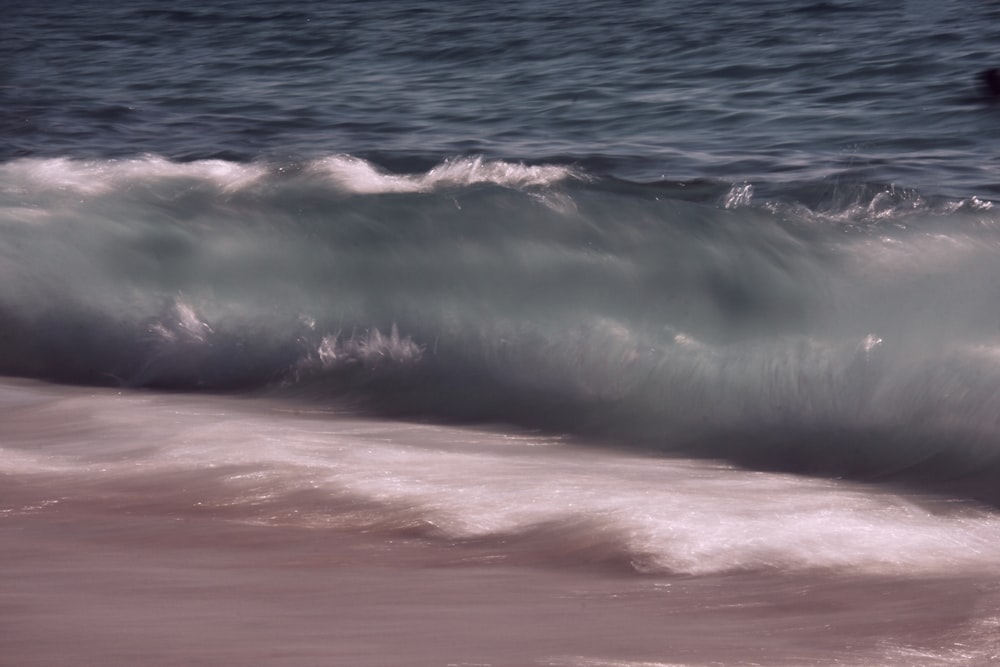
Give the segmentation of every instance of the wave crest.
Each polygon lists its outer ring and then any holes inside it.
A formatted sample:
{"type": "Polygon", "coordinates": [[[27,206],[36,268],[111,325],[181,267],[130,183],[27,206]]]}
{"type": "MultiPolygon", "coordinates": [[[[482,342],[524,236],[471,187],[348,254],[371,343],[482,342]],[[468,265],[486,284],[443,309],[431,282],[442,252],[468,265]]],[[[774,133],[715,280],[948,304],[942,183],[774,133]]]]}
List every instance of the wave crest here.
{"type": "Polygon", "coordinates": [[[487,160],[481,157],[457,158],[447,160],[423,174],[393,174],[382,170],[372,163],[357,157],[342,155],[319,159],[308,166],[309,170],[329,178],[333,184],[344,191],[357,194],[406,193],[425,193],[448,188],[484,184],[488,184],[517,189],[550,186],[571,179],[583,180],[584,176],[579,172],[564,166],[548,165],[535,166],[500,160],[487,160]]]}
{"type": "Polygon", "coordinates": [[[272,187],[283,181],[294,181],[302,175],[311,180],[318,179],[342,192],[353,194],[424,193],[450,188],[486,184],[515,189],[549,187],[568,180],[587,180],[583,173],[566,166],[552,165],[535,165],[476,157],[451,158],[423,173],[392,173],[365,159],[349,155],[334,155],[313,160],[301,165],[258,162],[245,164],[221,160],[202,160],[190,162],[174,162],[158,156],[146,156],[132,159],[82,160],[63,158],[26,158],[0,164],[0,195],[3,199],[43,194],[51,195],[98,196],[117,191],[125,193],[148,188],[172,188],[180,195],[199,189],[223,195],[252,191],[265,186],[272,187]]]}

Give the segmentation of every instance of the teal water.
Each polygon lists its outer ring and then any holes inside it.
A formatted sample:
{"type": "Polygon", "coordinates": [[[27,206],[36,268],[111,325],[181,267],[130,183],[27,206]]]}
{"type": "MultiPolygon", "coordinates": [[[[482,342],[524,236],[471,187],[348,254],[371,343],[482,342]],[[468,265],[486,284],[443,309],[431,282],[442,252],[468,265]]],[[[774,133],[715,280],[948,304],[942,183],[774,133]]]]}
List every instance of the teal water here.
{"type": "Polygon", "coordinates": [[[1000,31],[992,3],[730,3],[707,5],[661,1],[622,8],[616,3],[300,3],[280,9],[266,3],[133,3],[101,11],[68,1],[13,8],[3,42],[0,207],[3,337],[0,372],[66,382],[186,390],[267,391],[319,402],[347,400],[397,417],[508,422],[795,472],[962,486],[983,500],[1000,472],[997,261],[998,107],[976,86],[1000,31]]]}

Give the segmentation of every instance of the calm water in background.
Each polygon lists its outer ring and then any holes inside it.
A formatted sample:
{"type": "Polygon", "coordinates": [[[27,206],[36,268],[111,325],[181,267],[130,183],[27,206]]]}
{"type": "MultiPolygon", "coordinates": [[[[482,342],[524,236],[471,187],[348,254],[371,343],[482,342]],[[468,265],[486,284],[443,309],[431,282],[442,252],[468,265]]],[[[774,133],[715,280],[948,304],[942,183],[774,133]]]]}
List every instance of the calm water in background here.
{"type": "Polygon", "coordinates": [[[532,161],[573,160],[598,171],[645,180],[664,178],[763,182],[819,179],[846,172],[877,181],[960,195],[997,193],[996,110],[968,100],[978,94],[975,74],[996,63],[1000,10],[994,2],[913,2],[814,2],[639,3],[627,9],[606,2],[483,3],[364,2],[358,3],[131,3],[113,8],[58,2],[9,8],[3,43],[3,157],[129,157],[149,153],[180,160],[219,157],[244,161],[266,157],[293,159],[341,152],[375,159],[388,166],[411,159],[431,166],[446,156],[477,154],[532,161]]]}
{"type": "Polygon", "coordinates": [[[367,665],[978,665],[1000,660],[1000,208],[1000,106],[982,98],[977,72],[1000,64],[1000,4],[985,1],[640,3],[208,2],[50,3],[6,7],[0,34],[0,374],[0,552],[0,663],[367,665]]]}

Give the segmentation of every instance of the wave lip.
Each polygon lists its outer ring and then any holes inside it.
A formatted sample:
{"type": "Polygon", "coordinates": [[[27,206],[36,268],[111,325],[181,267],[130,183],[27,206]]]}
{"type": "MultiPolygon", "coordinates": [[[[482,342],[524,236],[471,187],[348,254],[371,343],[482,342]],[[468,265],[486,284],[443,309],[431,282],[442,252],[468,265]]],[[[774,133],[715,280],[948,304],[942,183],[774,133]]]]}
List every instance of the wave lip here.
{"type": "Polygon", "coordinates": [[[136,188],[153,187],[173,182],[190,187],[203,187],[208,184],[222,194],[246,189],[265,177],[269,170],[265,165],[254,163],[246,164],[220,160],[202,160],[191,162],[174,162],[158,156],[149,155],[141,158],[100,160],[82,160],[66,158],[26,158],[0,164],[0,193],[11,195],[16,194],[32,196],[40,192],[57,192],[96,196],[115,191],[125,192],[136,188]]]}
{"type": "Polygon", "coordinates": [[[475,157],[459,157],[445,160],[424,173],[392,173],[365,159],[349,155],[333,155],[305,162],[301,165],[273,164],[265,162],[239,163],[219,159],[177,162],[153,155],[138,158],[99,160],[86,160],[66,158],[23,158],[0,165],[0,195],[33,197],[45,192],[97,196],[139,189],[168,187],[171,183],[184,188],[210,189],[221,195],[248,192],[267,183],[273,186],[302,174],[320,180],[342,192],[354,194],[427,193],[450,188],[489,184],[512,189],[545,188],[571,180],[584,181],[590,179],[583,172],[570,167],[550,164],[530,165],[524,163],[475,157]]]}
{"type": "Polygon", "coordinates": [[[551,186],[570,179],[584,180],[582,173],[567,167],[551,165],[534,166],[501,160],[487,160],[481,157],[455,158],[445,161],[423,174],[393,174],[385,172],[366,160],[348,155],[338,155],[319,159],[308,165],[308,171],[322,175],[344,191],[357,194],[408,193],[426,193],[442,189],[482,184],[490,184],[516,189],[551,186]]]}

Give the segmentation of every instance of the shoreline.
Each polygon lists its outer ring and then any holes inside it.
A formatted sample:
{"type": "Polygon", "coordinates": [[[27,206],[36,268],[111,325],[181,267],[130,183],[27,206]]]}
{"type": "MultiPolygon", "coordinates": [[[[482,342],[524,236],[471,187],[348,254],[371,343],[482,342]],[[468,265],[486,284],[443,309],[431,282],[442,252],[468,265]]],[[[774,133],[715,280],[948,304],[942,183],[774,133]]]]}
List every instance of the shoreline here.
{"type": "MultiPolygon", "coordinates": [[[[163,516],[121,513],[96,501],[85,509],[54,503],[29,512],[6,512],[0,524],[0,585],[6,593],[0,608],[0,665],[102,664],[317,665],[416,667],[437,665],[548,666],[743,665],[951,665],[1000,657],[1000,586],[993,580],[963,576],[948,577],[856,576],[822,571],[789,573],[770,571],[688,576],[626,574],[603,566],[546,567],[509,561],[486,550],[383,534],[251,524],[208,516],[163,516]]],[[[34,493],[11,493],[7,486],[4,505],[32,502],[34,493]]]]}
{"type": "MultiPolygon", "coordinates": [[[[851,569],[849,552],[838,567],[767,567],[700,574],[641,573],[628,559],[638,553],[621,547],[628,534],[593,533],[591,524],[538,524],[515,533],[487,532],[483,539],[456,537],[433,526],[434,513],[406,506],[406,497],[350,499],[348,487],[308,488],[310,476],[395,464],[380,447],[424,457],[442,455],[439,484],[453,484],[470,456],[497,464],[562,461],[560,444],[516,445],[483,431],[404,428],[389,422],[329,415],[304,415],[308,423],[255,412],[221,397],[122,393],[5,379],[0,382],[0,452],[3,461],[0,507],[0,666],[97,665],[351,665],[355,667],[483,666],[618,667],[737,665],[936,666],[982,664],[1000,658],[1000,587],[990,560],[973,570],[941,564],[933,572],[876,574],[851,569]],[[287,474],[306,490],[271,502],[267,475],[287,474]],[[292,444],[270,438],[300,439],[332,448],[322,460],[295,459],[292,444]],[[260,437],[253,454],[241,437],[260,437]]],[[[586,462],[574,458],[576,484],[596,484],[592,475],[619,455],[591,451],[586,462]]],[[[701,485],[729,471],[697,467],[676,482],[701,485]]],[[[513,467],[539,484],[555,484],[554,470],[513,467]]],[[[759,475],[738,477],[766,496],[759,475]]],[[[462,493],[443,496],[459,506],[475,498],[462,493]]],[[[715,499],[718,512],[734,511],[723,495],[715,499]]],[[[642,513],[642,505],[622,505],[618,512],[642,513]]],[[[725,528],[703,525],[701,539],[725,528]]],[[[798,534],[803,545],[824,536],[798,534]]],[[[639,482],[625,475],[617,484],[639,482]]],[[[844,543],[823,548],[850,550],[844,543]]]]}

